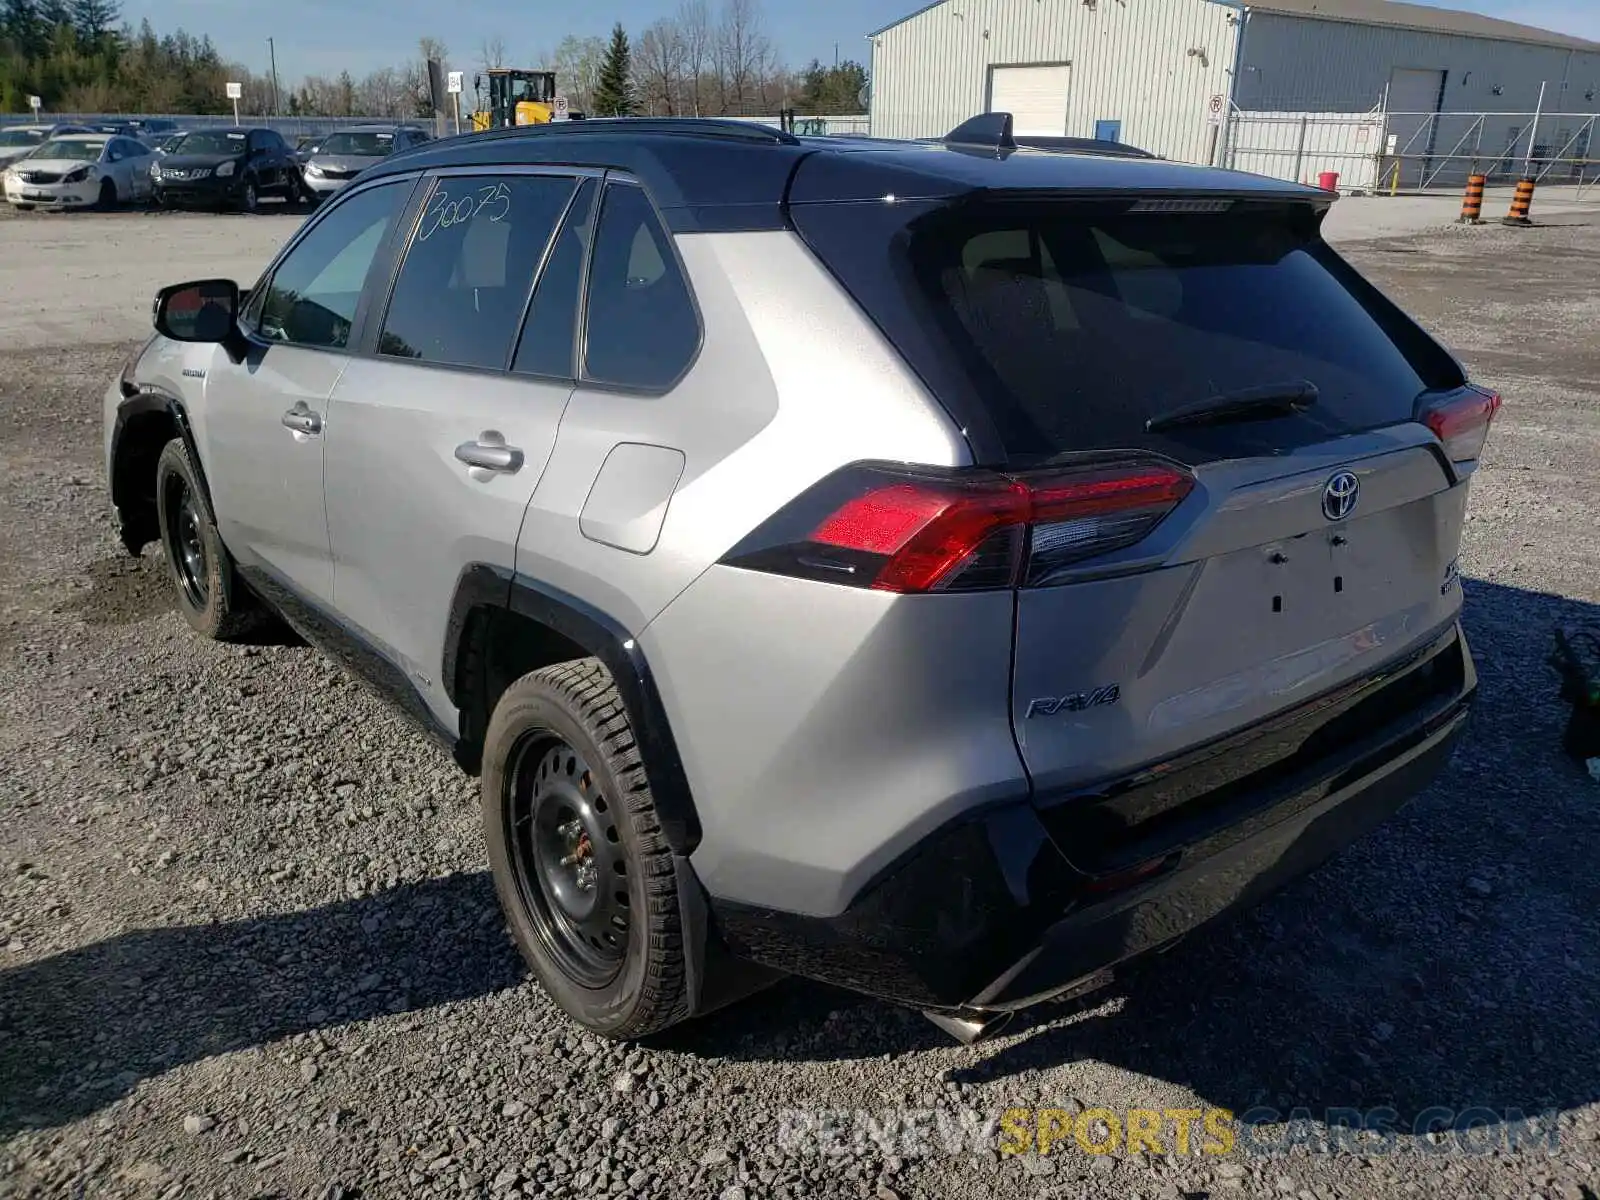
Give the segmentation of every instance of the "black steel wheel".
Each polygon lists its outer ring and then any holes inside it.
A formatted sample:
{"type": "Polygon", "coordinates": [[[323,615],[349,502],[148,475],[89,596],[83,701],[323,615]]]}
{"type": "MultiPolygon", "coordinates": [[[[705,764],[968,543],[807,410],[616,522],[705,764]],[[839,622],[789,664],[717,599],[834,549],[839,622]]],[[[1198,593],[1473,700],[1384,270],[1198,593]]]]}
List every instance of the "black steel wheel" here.
{"type": "Polygon", "coordinates": [[[550,954],[570,977],[588,987],[604,986],[620,969],[626,950],[630,921],[627,867],[611,802],[602,792],[596,775],[581,753],[557,736],[527,735],[517,750],[509,782],[511,794],[505,808],[519,895],[536,917],[535,928],[550,954]]]}
{"type": "Polygon", "coordinates": [[[233,563],[216,528],[204,490],[181,437],[166,444],[156,464],[155,495],[160,536],[180,613],[195,631],[213,640],[225,640],[244,634],[258,624],[264,614],[235,573],[233,563]]]}
{"type": "Polygon", "coordinates": [[[166,551],[176,582],[189,603],[200,609],[206,608],[209,592],[209,569],[197,498],[187,479],[180,473],[172,472],[164,480],[163,503],[174,517],[166,532],[166,551]]]}
{"type": "Polygon", "coordinates": [[[655,808],[638,742],[611,675],[597,659],[581,659],[530,672],[511,684],[495,705],[484,740],[481,788],[485,835],[496,886],[510,931],[527,962],[551,998],[584,1028],[603,1036],[622,1040],[646,1036],[685,1018],[689,1005],[676,869],[655,808]]]}

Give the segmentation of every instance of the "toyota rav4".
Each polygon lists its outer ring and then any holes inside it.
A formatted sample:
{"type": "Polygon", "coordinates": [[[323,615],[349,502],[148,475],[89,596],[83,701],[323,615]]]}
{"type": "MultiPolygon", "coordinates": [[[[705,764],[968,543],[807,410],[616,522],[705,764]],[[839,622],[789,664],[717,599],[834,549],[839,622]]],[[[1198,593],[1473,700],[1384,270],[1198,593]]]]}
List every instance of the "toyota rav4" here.
{"type": "Polygon", "coordinates": [[[627,1039],[706,1011],[790,972],[921,1008],[958,1036],[977,1036],[1005,1013],[1103,981],[1110,969],[1304,872],[1388,817],[1443,767],[1475,689],[1455,569],[1468,486],[1499,401],[1319,236],[1332,195],[1291,183],[1164,161],[1029,146],[993,113],[930,143],[799,137],[739,122],[642,119],[556,124],[441,141],[385,158],[304,224],[252,287],[205,279],[159,293],[153,338],[105,397],[106,465],[124,544],[162,546],[183,616],[201,636],[229,639],[272,612],[366,678],[479,773],[487,847],[511,934],[551,997],[592,1032],[627,1039]]]}

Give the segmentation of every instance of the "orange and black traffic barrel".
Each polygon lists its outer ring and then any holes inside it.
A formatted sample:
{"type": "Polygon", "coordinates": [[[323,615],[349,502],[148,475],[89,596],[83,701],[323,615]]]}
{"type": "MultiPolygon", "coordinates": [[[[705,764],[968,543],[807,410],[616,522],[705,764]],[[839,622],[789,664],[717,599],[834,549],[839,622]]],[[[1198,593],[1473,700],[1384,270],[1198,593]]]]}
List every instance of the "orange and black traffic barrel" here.
{"type": "Polygon", "coordinates": [[[1529,214],[1535,188],[1535,181],[1531,179],[1523,179],[1518,182],[1509,213],[1503,220],[1503,224],[1517,226],[1528,226],[1532,224],[1529,214]]]}
{"type": "Polygon", "coordinates": [[[1464,196],[1459,223],[1474,224],[1481,224],[1486,176],[1479,174],[1471,174],[1468,179],[1464,196]]]}

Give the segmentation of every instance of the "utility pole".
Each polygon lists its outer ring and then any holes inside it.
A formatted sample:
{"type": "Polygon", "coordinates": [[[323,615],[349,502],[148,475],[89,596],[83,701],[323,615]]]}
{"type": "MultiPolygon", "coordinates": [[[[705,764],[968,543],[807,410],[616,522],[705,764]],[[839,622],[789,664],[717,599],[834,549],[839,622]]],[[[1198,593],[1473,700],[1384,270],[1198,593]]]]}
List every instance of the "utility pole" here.
{"type": "Polygon", "coordinates": [[[281,116],[278,77],[275,58],[275,45],[273,37],[269,37],[269,55],[271,66],[271,71],[273,106],[274,117],[281,116]]]}
{"type": "Polygon", "coordinates": [[[836,71],[839,67],[840,63],[839,56],[839,45],[836,41],[834,45],[834,67],[836,71]]]}

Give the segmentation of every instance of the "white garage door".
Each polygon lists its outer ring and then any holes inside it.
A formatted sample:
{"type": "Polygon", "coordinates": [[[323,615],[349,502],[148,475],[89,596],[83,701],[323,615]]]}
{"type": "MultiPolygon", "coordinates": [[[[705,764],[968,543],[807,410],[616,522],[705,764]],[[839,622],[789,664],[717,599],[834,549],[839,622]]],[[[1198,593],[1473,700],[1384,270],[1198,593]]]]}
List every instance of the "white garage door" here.
{"type": "Polygon", "coordinates": [[[989,111],[1012,113],[1014,134],[1063,135],[1066,131],[1067,106],[1071,67],[1065,65],[1047,66],[998,66],[991,68],[989,111]]]}

